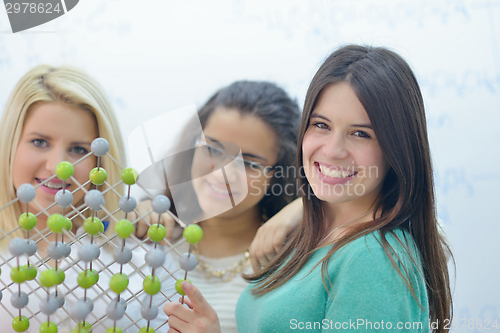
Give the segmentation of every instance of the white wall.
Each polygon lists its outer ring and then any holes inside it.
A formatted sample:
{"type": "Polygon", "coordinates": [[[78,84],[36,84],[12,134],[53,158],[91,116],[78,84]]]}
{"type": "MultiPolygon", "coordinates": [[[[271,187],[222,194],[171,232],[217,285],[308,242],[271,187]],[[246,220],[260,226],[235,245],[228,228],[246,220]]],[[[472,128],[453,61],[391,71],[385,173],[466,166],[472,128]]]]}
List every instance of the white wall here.
{"type": "MultiPolygon", "coordinates": [[[[200,106],[217,88],[239,79],[271,80],[279,84],[302,103],[310,80],[322,60],[339,44],[352,42],[388,46],[408,60],[416,73],[422,88],[426,105],[436,178],[439,216],[443,222],[452,244],[457,265],[455,287],[455,318],[480,320],[500,318],[500,264],[499,219],[493,208],[499,206],[500,160],[498,132],[500,127],[500,1],[421,0],[295,1],[288,0],[178,1],[84,0],[63,17],[23,33],[11,34],[6,13],[0,12],[0,107],[4,105],[11,89],[20,76],[31,67],[40,63],[61,64],[68,63],[82,67],[98,79],[105,88],[118,114],[125,138],[137,125],[165,112],[194,103],[200,106]]],[[[470,331],[466,325],[460,331],[470,331]]]]}

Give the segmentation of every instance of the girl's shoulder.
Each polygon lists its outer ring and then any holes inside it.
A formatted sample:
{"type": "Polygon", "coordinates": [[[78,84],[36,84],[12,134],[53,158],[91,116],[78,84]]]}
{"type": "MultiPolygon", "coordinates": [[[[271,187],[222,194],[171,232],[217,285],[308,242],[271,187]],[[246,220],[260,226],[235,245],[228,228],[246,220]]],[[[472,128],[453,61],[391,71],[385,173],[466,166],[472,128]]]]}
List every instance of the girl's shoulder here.
{"type": "Polygon", "coordinates": [[[392,261],[401,268],[408,267],[413,267],[417,270],[421,269],[421,264],[420,255],[412,236],[405,230],[401,228],[397,228],[383,233],[379,230],[364,235],[350,242],[334,253],[331,259],[337,270],[343,266],[351,269],[355,266],[360,266],[366,271],[372,267],[376,269],[382,266],[393,266],[392,261]]]}
{"type": "Polygon", "coordinates": [[[396,228],[384,233],[380,230],[377,230],[361,236],[347,244],[339,250],[339,253],[347,254],[348,253],[352,255],[357,252],[365,252],[363,251],[378,252],[381,250],[385,253],[384,246],[384,238],[392,252],[398,253],[403,252],[412,252],[416,251],[416,246],[412,236],[411,236],[409,232],[401,228],[396,228]]]}
{"type": "Polygon", "coordinates": [[[398,228],[390,232],[382,233],[378,231],[364,235],[349,243],[334,254],[330,259],[328,269],[328,277],[331,282],[331,290],[327,304],[328,316],[339,320],[343,318],[363,318],[372,322],[379,321],[381,317],[386,321],[398,322],[409,321],[420,322],[423,328],[428,326],[428,302],[426,286],[420,256],[411,235],[406,231],[398,228]]]}

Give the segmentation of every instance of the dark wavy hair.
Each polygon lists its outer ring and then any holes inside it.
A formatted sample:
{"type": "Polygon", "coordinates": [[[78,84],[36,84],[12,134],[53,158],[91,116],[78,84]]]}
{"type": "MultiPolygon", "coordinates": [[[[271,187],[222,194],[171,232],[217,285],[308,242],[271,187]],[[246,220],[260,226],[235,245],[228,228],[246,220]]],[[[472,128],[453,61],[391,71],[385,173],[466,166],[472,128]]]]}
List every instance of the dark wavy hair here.
{"type": "MultiPolygon", "coordinates": [[[[379,230],[381,234],[382,244],[394,267],[406,282],[414,297],[415,292],[406,268],[399,269],[390,254],[390,246],[385,237],[390,232],[397,238],[393,231],[397,227],[405,229],[413,237],[421,257],[424,277],[426,281],[431,321],[439,320],[440,326],[435,332],[445,332],[444,323],[452,315],[452,303],[449,276],[445,251],[450,249],[438,230],[435,207],[433,176],[423,100],[418,83],[409,65],[397,54],[384,48],[349,45],[340,48],[328,57],[315,75],[307,92],[298,138],[298,148],[297,159],[300,171],[302,168],[302,142],[319,95],[327,86],[339,82],[349,83],[368,115],[381,148],[391,168],[385,176],[375,211],[381,212],[381,216],[368,223],[359,224],[338,240],[322,261],[322,274],[326,290],[326,269],[331,255],[346,244],[366,234],[379,230]]],[[[251,291],[255,295],[262,295],[279,287],[292,278],[308,260],[311,254],[321,240],[322,232],[326,228],[322,201],[315,197],[309,182],[302,171],[300,177],[301,189],[313,196],[303,197],[304,209],[303,222],[279,255],[263,270],[248,279],[261,282],[251,291]]]]}

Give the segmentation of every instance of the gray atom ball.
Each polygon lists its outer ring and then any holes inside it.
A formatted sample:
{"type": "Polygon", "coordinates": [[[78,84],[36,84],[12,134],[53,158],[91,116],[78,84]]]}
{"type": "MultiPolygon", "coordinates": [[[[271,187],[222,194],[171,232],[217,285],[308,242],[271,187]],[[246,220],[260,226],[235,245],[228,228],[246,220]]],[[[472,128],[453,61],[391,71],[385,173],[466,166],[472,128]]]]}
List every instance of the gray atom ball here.
{"type": "Polygon", "coordinates": [[[114,250],[114,259],[117,263],[121,264],[125,264],[129,262],[132,258],[132,252],[129,248],[125,247],[123,249],[119,248],[114,250]]]}
{"type": "Polygon", "coordinates": [[[94,244],[83,244],[78,250],[78,255],[80,260],[87,262],[89,262],[98,258],[100,254],[100,248],[94,244]]]}
{"type": "Polygon", "coordinates": [[[71,305],[70,310],[70,315],[78,321],[81,321],[87,317],[90,313],[92,310],[93,306],[91,307],[88,303],[88,301],[92,302],[88,298],[86,303],[83,299],[80,299],[71,305]]]}
{"type": "Polygon", "coordinates": [[[124,196],[119,200],[119,206],[122,211],[126,213],[130,213],[131,212],[136,208],[137,202],[135,198],[134,197],[130,197],[124,196]]]}
{"type": "Polygon", "coordinates": [[[66,249],[63,243],[59,242],[51,242],[48,247],[47,250],[47,254],[53,259],[57,260],[61,259],[65,257],[66,249]]]}
{"type": "Polygon", "coordinates": [[[158,315],[158,308],[155,306],[149,307],[149,304],[144,304],[141,308],[141,315],[147,320],[154,320],[158,315]]]}
{"type": "Polygon", "coordinates": [[[159,249],[153,249],[149,251],[148,251],[145,256],[145,260],[148,265],[154,268],[158,268],[159,267],[164,263],[165,259],[165,254],[159,249]]]}
{"type": "Polygon", "coordinates": [[[59,190],[56,194],[54,199],[58,206],[65,208],[69,207],[72,204],[73,200],[73,196],[70,190],[59,190]]]}
{"type": "Polygon", "coordinates": [[[110,302],[117,302],[117,301],[125,307],[126,310],[127,307],[127,303],[125,299],[121,297],[120,297],[118,301],[118,297],[117,297],[115,298],[110,302]]]}
{"type": "Polygon", "coordinates": [[[191,271],[195,269],[198,263],[195,255],[193,254],[189,255],[189,253],[185,253],[181,255],[179,259],[179,263],[182,269],[186,271],[191,271]]]}
{"type": "MultiPolygon", "coordinates": [[[[93,312],[94,306],[93,301],[89,298],[88,297],[86,301],[85,301],[88,306],[89,306],[91,312],[92,310],[93,312]]],[[[83,301],[85,299],[81,298],[79,299],[83,301]]]]}
{"type": "Polygon", "coordinates": [[[40,310],[43,314],[48,315],[50,315],[54,313],[59,307],[59,303],[57,299],[49,296],[48,300],[45,296],[40,302],[40,310]]]}
{"type": "Polygon", "coordinates": [[[18,189],[17,190],[17,197],[20,201],[24,203],[28,203],[34,199],[36,195],[36,191],[33,185],[29,184],[30,183],[27,183],[20,185],[18,189]]]}
{"type": "Polygon", "coordinates": [[[109,144],[107,140],[103,138],[96,138],[91,144],[91,150],[95,156],[104,156],[109,150],[109,144]]]}
{"type": "Polygon", "coordinates": [[[105,205],[105,201],[103,195],[99,190],[94,189],[89,191],[85,194],[84,200],[88,207],[92,209],[92,210],[99,211],[101,210],[101,205],[103,206],[105,205]]]}
{"type": "Polygon", "coordinates": [[[27,295],[26,293],[21,291],[20,293],[15,291],[11,297],[11,302],[12,306],[18,309],[22,309],[23,308],[27,305],[29,300],[27,295]]]}
{"type": "Polygon", "coordinates": [[[62,307],[64,305],[65,301],[65,299],[63,295],[59,293],[56,296],[56,293],[54,292],[50,294],[50,297],[52,297],[56,300],[58,304],[58,308],[62,307]]]}
{"type": "Polygon", "coordinates": [[[155,212],[159,214],[160,214],[164,213],[170,209],[171,204],[170,200],[167,196],[163,195],[157,195],[152,201],[152,207],[155,212]]]}
{"type": "Polygon", "coordinates": [[[37,245],[35,241],[31,240],[28,240],[27,242],[26,253],[28,256],[32,256],[36,253],[37,249],[37,245]]]}
{"type": "Polygon", "coordinates": [[[123,303],[114,301],[108,305],[107,310],[106,312],[108,317],[113,320],[117,320],[121,319],[124,315],[126,308],[126,307],[123,303]]]}
{"type": "Polygon", "coordinates": [[[13,238],[9,243],[8,248],[10,253],[15,256],[20,256],[26,253],[27,249],[27,243],[25,239],[17,238],[13,238]]]}
{"type": "Polygon", "coordinates": [[[65,258],[69,256],[71,252],[71,248],[69,244],[63,243],[61,243],[61,245],[63,253],[63,257],[65,258]]]}
{"type": "Polygon", "coordinates": [[[2,300],[3,296],[1,289],[0,292],[0,302],[2,300]]]}

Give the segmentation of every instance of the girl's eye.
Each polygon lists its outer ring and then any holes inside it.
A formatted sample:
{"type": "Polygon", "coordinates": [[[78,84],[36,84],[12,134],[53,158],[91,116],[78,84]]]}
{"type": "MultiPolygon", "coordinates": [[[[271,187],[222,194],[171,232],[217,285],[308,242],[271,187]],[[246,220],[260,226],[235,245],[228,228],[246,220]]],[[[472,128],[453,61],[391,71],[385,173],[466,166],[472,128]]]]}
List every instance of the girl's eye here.
{"type": "Polygon", "coordinates": [[[312,126],[316,127],[320,129],[329,129],[328,125],[324,124],[326,123],[320,122],[315,122],[317,123],[312,123],[312,126]]]}
{"type": "Polygon", "coordinates": [[[259,165],[256,163],[252,161],[244,160],[243,160],[245,168],[248,170],[257,169],[259,168],[259,165]]]}
{"type": "Polygon", "coordinates": [[[70,151],[79,155],[85,155],[89,152],[88,151],[86,148],[78,146],[74,147],[73,146],[70,150],[70,151]]]}
{"type": "Polygon", "coordinates": [[[225,154],[222,151],[216,148],[209,145],[207,145],[210,155],[214,158],[222,157],[225,154]]]}
{"type": "Polygon", "coordinates": [[[363,138],[370,138],[372,137],[365,132],[363,131],[357,131],[353,133],[355,134],[353,135],[363,138]]]}
{"type": "Polygon", "coordinates": [[[42,139],[35,139],[30,142],[32,142],[34,146],[44,148],[48,146],[48,144],[46,140],[42,139]]]}

